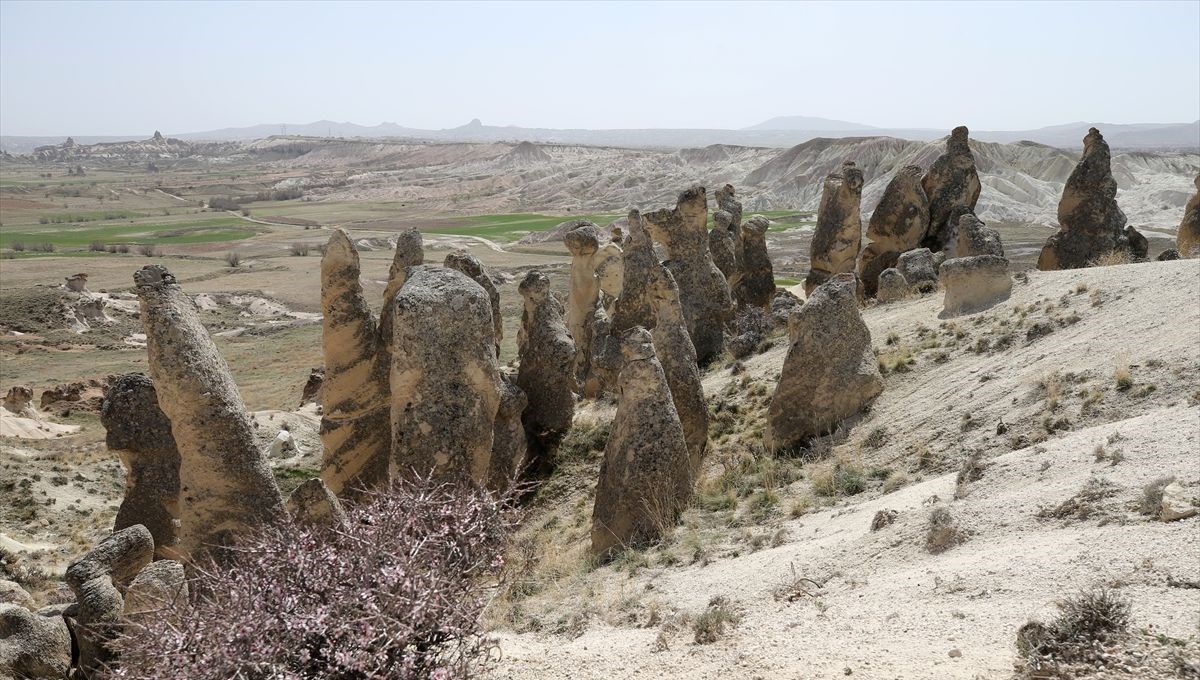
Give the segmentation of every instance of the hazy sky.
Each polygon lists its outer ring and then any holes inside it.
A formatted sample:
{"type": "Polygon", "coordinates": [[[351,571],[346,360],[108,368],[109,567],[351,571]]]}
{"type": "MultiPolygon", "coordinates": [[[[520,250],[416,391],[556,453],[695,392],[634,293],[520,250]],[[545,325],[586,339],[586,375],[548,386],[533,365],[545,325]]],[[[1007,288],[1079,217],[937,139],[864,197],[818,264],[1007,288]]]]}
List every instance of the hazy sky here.
{"type": "Polygon", "coordinates": [[[116,134],[199,131],[232,126],[327,119],[370,124],[386,121],[422,128],[454,127],[477,117],[488,124],[539,127],[744,127],[778,115],[803,114],[889,127],[948,127],[965,122],[975,129],[1024,129],[1069,122],[1190,122],[1200,117],[1200,2],[994,3],[619,3],[352,3],[18,2],[0,1],[0,132],[13,135],[116,134]]]}

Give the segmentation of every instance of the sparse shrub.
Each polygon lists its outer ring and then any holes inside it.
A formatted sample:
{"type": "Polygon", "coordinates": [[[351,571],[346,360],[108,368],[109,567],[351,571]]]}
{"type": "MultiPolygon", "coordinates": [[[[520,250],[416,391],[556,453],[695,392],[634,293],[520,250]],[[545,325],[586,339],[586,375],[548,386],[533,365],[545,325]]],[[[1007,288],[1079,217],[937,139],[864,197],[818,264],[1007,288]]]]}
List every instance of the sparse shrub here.
{"type": "Polygon", "coordinates": [[[186,613],[168,611],[141,626],[128,628],[117,643],[121,665],[110,677],[120,679],[198,680],[239,677],[404,678],[466,678],[479,676],[495,646],[483,636],[479,618],[488,598],[486,580],[502,566],[504,545],[514,518],[509,500],[472,487],[419,480],[400,483],[350,510],[344,526],[281,525],[264,528],[258,535],[242,541],[237,552],[226,554],[222,564],[197,564],[191,608],[186,613]],[[264,636],[264,621],[281,622],[264,636]]]}
{"type": "Polygon", "coordinates": [[[926,550],[933,554],[939,554],[966,541],[969,535],[957,523],[947,507],[937,507],[931,511],[926,538],[926,550]]]}
{"type": "Polygon", "coordinates": [[[240,207],[239,201],[231,197],[224,197],[216,196],[209,199],[208,204],[208,208],[215,210],[227,210],[225,211],[238,210],[240,207]]]}
{"type": "Polygon", "coordinates": [[[820,496],[848,496],[855,495],[865,490],[865,483],[862,466],[854,462],[840,459],[812,474],[812,484],[813,492],[820,496]]]}
{"type": "Polygon", "coordinates": [[[1127,363],[1120,362],[1114,371],[1114,380],[1117,390],[1122,391],[1130,389],[1133,385],[1133,380],[1131,370],[1127,363]]]}
{"type": "Polygon", "coordinates": [[[1124,249],[1114,249],[1103,254],[1090,261],[1089,266],[1096,267],[1100,267],[1130,264],[1134,262],[1130,252],[1124,249]]]}
{"type": "Polygon", "coordinates": [[[126,244],[119,244],[116,249],[118,253],[123,254],[127,254],[131,252],[130,246],[126,244]]]}
{"type": "Polygon", "coordinates": [[[303,257],[309,255],[310,246],[306,243],[299,242],[291,244],[289,249],[292,256],[296,256],[303,257]]]}
{"type": "Polygon", "coordinates": [[[898,511],[884,509],[876,512],[870,526],[870,530],[874,532],[893,524],[898,515],[898,511]]]}
{"type": "Polygon", "coordinates": [[[241,262],[240,254],[235,251],[230,251],[225,254],[224,258],[228,267],[235,268],[239,266],[241,262]]]}
{"type": "Polygon", "coordinates": [[[695,619],[692,625],[695,644],[711,644],[721,638],[727,630],[739,624],[742,617],[736,612],[727,596],[717,596],[711,599],[705,611],[695,619]]]}
{"type": "Polygon", "coordinates": [[[884,426],[879,426],[872,429],[863,440],[863,445],[868,448],[873,449],[878,449],[887,443],[888,437],[888,431],[884,426]]]}
{"type": "Polygon", "coordinates": [[[42,242],[34,246],[34,250],[42,252],[51,253],[56,251],[56,247],[53,243],[47,242],[42,242]]]}
{"type": "Polygon", "coordinates": [[[103,241],[97,240],[93,240],[89,245],[89,252],[105,252],[105,245],[103,241]]]}
{"type": "Polygon", "coordinates": [[[1089,479],[1078,493],[1052,508],[1043,507],[1036,513],[1036,517],[1043,519],[1068,519],[1085,520],[1099,513],[1102,509],[1099,502],[1114,495],[1117,489],[1116,485],[1102,477],[1094,476],[1089,479]]]}
{"type": "Polygon", "coordinates": [[[578,423],[572,426],[563,437],[555,454],[555,466],[578,460],[587,460],[599,456],[606,446],[611,432],[611,421],[594,421],[589,423],[578,423]]]}
{"type": "Polygon", "coordinates": [[[242,208],[241,211],[241,215],[246,217],[250,216],[251,212],[248,208],[242,208]]]}
{"type": "Polygon", "coordinates": [[[21,241],[13,241],[10,245],[11,249],[16,252],[22,252],[26,250],[25,244],[21,241]]]}
{"type": "Polygon", "coordinates": [[[972,451],[965,458],[956,478],[956,487],[954,495],[956,499],[964,498],[967,494],[967,490],[968,484],[975,482],[981,479],[987,466],[982,461],[980,452],[976,451],[972,451]]]}
{"type": "Polygon", "coordinates": [[[1175,476],[1164,476],[1156,479],[1143,487],[1141,496],[1138,503],[1138,509],[1141,514],[1157,518],[1161,514],[1162,498],[1165,487],[1174,482],[1175,476]]]}
{"type": "MultiPolygon", "coordinates": [[[[1031,621],[1022,626],[1017,632],[1017,647],[1021,656],[1026,659],[1027,671],[1049,670],[1056,662],[1071,662],[1092,655],[1096,649],[1127,632],[1130,621],[1130,602],[1105,588],[1084,591],[1057,603],[1060,613],[1056,619],[1048,624],[1031,621]]],[[[1059,677],[1056,675],[1035,675],[1031,677],[1059,677]]]]}
{"type": "Polygon", "coordinates": [[[159,250],[154,246],[150,244],[142,244],[138,246],[138,253],[146,257],[155,257],[161,254],[159,250]]]}

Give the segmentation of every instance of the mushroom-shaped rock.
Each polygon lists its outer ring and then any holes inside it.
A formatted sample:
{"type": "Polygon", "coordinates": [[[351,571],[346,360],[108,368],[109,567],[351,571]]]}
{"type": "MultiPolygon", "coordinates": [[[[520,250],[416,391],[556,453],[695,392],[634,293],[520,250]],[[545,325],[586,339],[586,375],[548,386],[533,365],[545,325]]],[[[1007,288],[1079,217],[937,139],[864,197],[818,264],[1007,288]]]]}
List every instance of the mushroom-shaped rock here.
{"type": "Polygon", "coordinates": [[[832,431],[845,419],[858,413],[883,390],[883,380],[871,344],[870,331],[861,317],[852,278],[847,276],[833,278],[813,291],[806,303],[792,315],[789,327],[791,342],[769,409],[765,443],[771,451],[786,451],[805,444],[812,438],[832,431]]]}
{"type": "Polygon", "coordinates": [[[981,255],[970,257],[947,259],[940,268],[940,282],[945,291],[944,307],[940,317],[945,318],[983,311],[1008,298],[1011,294],[1012,280],[1009,271],[1009,261],[1003,257],[992,255],[981,255]]]}
{"type": "MultiPolygon", "coordinates": [[[[743,217],[743,204],[737,200],[734,187],[730,184],[726,184],[716,191],[715,195],[717,211],[714,215],[714,224],[716,228],[724,227],[732,237],[734,258],[733,275],[726,274],[728,284],[732,290],[741,274],[743,249],[741,228],[743,217]],[[722,214],[728,218],[722,217],[718,219],[722,214]]],[[[714,262],[717,256],[713,253],[714,262]]]]}
{"type": "Polygon", "coordinates": [[[124,618],[135,623],[151,622],[166,612],[182,610],[188,605],[189,588],[183,564],[172,560],[158,560],[144,567],[129,584],[124,596],[123,614],[124,618]]]}
{"type": "Polygon", "coordinates": [[[180,470],[180,454],[172,434],[171,423],[159,406],[157,393],[151,380],[142,373],[121,375],[109,387],[100,412],[100,419],[107,432],[106,443],[109,449],[116,452],[126,471],[124,498],[117,513],[113,529],[117,531],[139,524],[145,526],[151,533],[158,559],[169,556],[176,541],[176,522],[179,518],[180,470]]]}
{"type": "Polygon", "coordinates": [[[500,295],[488,271],[478,259],[465,250],[461,250],[446,255],[444,266],[462,272],[480,285],[488,294],[492,309],[493,323],[496,339],[496,350],[498,355],[500,343],[503,338],[503,321],[500,306],[500,295]]]}
{"type": "Polygon", "coordinates": [[[502,492],[521,475],[526,465],[528,448],[526,433],[522,418],[528,404],[528,396],[517,384],[515,375],[502,369],[500,376],[500,402],[494,425],[492,452],[489,470],[489,488],[502,492]]]}
{"type": "Polygon", "coordinates": [[[851,161],[846,161],[839,172],[828,175],[825,181],[819,206],[817,222],[810,248],[810,271],[804,282],[806,296],[811,294],[814,289],[836,274],[854,271],[862,239],[860,210],[861,196],[864,180],[862,171],[851,161]]]}
{"type": "Polygon", "coordinates": [[[932,164],[921,183],[929,202],[929,227],[921,244],[935,251],[942,250],[949,238],[951,212],[957,206],[965,206],[973,212],[980,195],[982,187],[969,144],[968,127],[960,126],[953,129],[946,143],[946,152],[932,164]]]}
{"type": "Polygon", "coordinates": [[[601,466],[593,511],[591,545],[592,555],[606,560],[623,548],[644,545],[657,539],[675,523],[690,497],[693,479],[685,437],[649,331],[638,327],[625,333],[620,340],[624,363],[618,379],[619,395],[617,410],[601,466]]]}
{"type": "Polygon", "coordinates": [[[460,272],[442,267],[418,266],[407,269],[406,281],[389,303],[394,314],[393,351],[390,376],[392,451],[392,465],[397,475],[468,477],[480,485],[486,482],[490,463],[494,423],[499,404],[499,378],[491,304],[487,294],[478,284],[460,272]]]}
{"type": "Polygon", "coordinates": [[[340,524],[346,516],[341,503],[328,487],[318,478],[307,480],[296,488],[289,497],[286,506],[290,516],[298,523],[312,525],[321,525],[340,524]]]}
{"type": "Polygon", "coordinates": [[[360,278],[359,256],[346,232],[337,228],[330,238],[321,264],[323,324],[322,344],[325,363],[325,374],[322,386],[322,416],[320,434],[324,450],[321,477],[334,493],[353,496],[364,490],[384,486],[389,480],[389,461],[391,441],[388,372],[384,349],[388,339],[380,336],[376,320],[363,294],[360,278]]]}
{"type": "Polygon", "coordinates": [[[1183,218],[1180,224],[1177,235],[1177,250],[1180,257],[1187,258],[1200,257],[1200,174],[1194,180],[1196,191],[1187,202],[1183,218]]]}
{"type": "Polygon", "coordinates": [[[929,202],[921,183],[922,169],[914,164],[899,169],[887,186],[869,221],[866,236],[869,242],[858,257],[857,271],[863,282],[865,295],[869,297],[875,296],[879,276],[882,271],[894,266],[901,253],[917,248],[928,230],[929,218],[929,202]]]}
{"type": "Polygon", "coordinates": [[[897,268],[887,268],[879,275],[876,298],[881,304],[902,299],[909,294],[909,284],[897,268]]]}
{"type": "Polygon", "coordinates": [[[661,267],[651,288],[656,317],[656,325],[651,333],[656,354],[659,359],[686,440],[693,477],[699,473],[708,439],[708,408],[705,399],[694,347],[688,334],[682,311],[678,286],[669,270],[661,267]]]}
{"type": "MultiPolygon", "coordinates": [[[[734,308],[729,287],[725,277],[713,262],[708,250],[707,219],[707,199],[704,187],[694,186],[681,193],[674,208],[657,210],[642,216],[652,237],[664,245],[670,258],[664,264],[672,273],[681,290],[684,315],[701,365],[706,364],[720,354],[724,346],[723,327],[732,316],[734,308]]],[[[618,333],[628,327],[617,325],[618,333]]]]}
{"type": "Polygon", "coordinates": [[[714,227],[709,231],[708,242],[709,250],[714,263],[726,278],[731,289],[735,289],[738,278],[740,276],[739,255],[735,250],[736,245],[734,237],[729,228],[732,219],[729,213],[719,209],[713,215],[714,227]]]}
{"type": "Polygon", "coordinates": [[[1004,258],[1004,250],[999,232],[980,221],[977,216],[963,208],[961,214],[957,215],[955,224],[950,231],[950,240],[943,251],[947,259],[971,257],[981,255],[992,255],[1004,258]]]}
{"type": "Polygon", "coordinates": [[[938,275],[934,263],[934,257],[928,248],[919,248],[900,254],[895,267],[904,278],[912,290],[923,293],[927,293],[936,290],[938,282],[938,275]]]}
{"type": "Polygon", "coordinates": [[[1129,252],[1129,239],[1125,233],[1126,217],[1116,203],[1117,183],[1111,172],[1111,152],[1107,143],[1096,128],[1090,128],[1083,141],[1084,147],[1082,157],[1066,181],[1058,209],[1059,230],[1048,238],[1040,254],[1037,265],[1039,270],[1055,270],[1087,267],[1098,258],[1114,252],[1129,252]]]}
{"type": "Polygon", "coordinates": [[[72,642],[70,633],[63,616],[43,616],[16,604],[0,603],[0,678],[24,678],[40,680],[60,680],[67,677],[72,661],[72,642]]]}
{"type": "Polygon", "coordinates": [[[26,385],[13,385],[9,389],[0,405],[3,409],[17,416],[33,418],[38,418],[39,416],[33,402],[34,391],[26,385]]]}
{"type": "Polygon", "coordinates": [[[81,559],[67,567],[65,579],[77,599],[78,609],[74,630],[79,654],[78,664],[85,677],[90,677],[115,657],[108,643],[115,637],[124,609],[124,594],[130,582],[153,559],[154,545],[150,532],[144,526],[136,525],[109,535],[81,559]]]}
{"type": "Polygon", "coordinates": [[[573,362],[574,377],[581,382],[585,381],[589,372],[592,337],[592,328],[601,291],[595,268],[595,258],[604,235],[596,224],[585,221],[579,221],[564,234],[564,242],[572,257],[567,302],[567,326],[575,346],[576,353],[573,362]]]}
{"type": "Polygon", "coordinates": [[[766,217],[755,215],[742,224],[741,231],[742,254],[741,263],[742,270],[735,291],[739,303],[765,309],[769,306],[775,290],[773,267],[767,250],[766,237],[770,222],[766,217]]]}
{"type": "Polygon", "coordinates": [[[549,472],[553,453],[562,437],[570,427],[574,416],[573,371],[575,348],[563,318],[563,307],[551,290],[549,277],[536,270],[530,270],[520,284],[519,290],[524,302],[521,331],[518,339],[520,363],[516,383],[526,394],[529,402],[523,417],[528,442],[531,472],[538,476],[549,472]]]}
{"type": "Polygon", "coordinates": [[[237,530],[282,517],[284,504],[262,450],[258,448],[252,422],[224,359],[198,317],[195,306],[165,267],[151,264],[136,271],[134,278],[147,345],[149,369],[160,407],[171,422],[171,428],[180,456],[180,491],[178,545],[183,554],[191,555],[202,546],[224,544],[237,530]]]}

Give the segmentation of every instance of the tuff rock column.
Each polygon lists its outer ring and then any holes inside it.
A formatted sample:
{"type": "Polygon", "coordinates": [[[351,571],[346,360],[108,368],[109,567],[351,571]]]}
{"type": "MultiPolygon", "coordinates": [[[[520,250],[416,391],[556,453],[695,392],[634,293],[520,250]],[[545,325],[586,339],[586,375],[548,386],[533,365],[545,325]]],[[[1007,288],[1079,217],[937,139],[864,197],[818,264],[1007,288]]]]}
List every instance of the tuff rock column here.
{"type": "Polygon", "coordinates": [[[942,251],[949,237],[948,229],[953,226],[950,222],[951,212],[957,206],[964,206],[973,212],[980,195],[982,186],[976,169],[974,158],[969,146],[968,130],[964,125],[953,129],[946,143],[946,152],[935,161],[920,183],[929,201],[929,226],[921,245],[935,251],[942,251]]]}
{"type": "Polygon", "coordinates": [[[503,338],[503,321],[500,306],[500,295],[487,270],[477,258],[463,249],[447,255],[444,261],[444,266],[461,272],[469,277],[481,286],[488,295],[491,304],[493,324],[496,340],[496,351],[499,356],[500,344],[503,338]]]}
{"type": "Polygon", "coordinates": [[[520,361],[517,383],[528,397],[529,404],[524,412],[523,421],[529,445],[531,471],[536,477],[547,473],[551,466],[553,453],[562,437],[570,427],[574,416],[573,374],[572,368],[576,349],[563,319],[563,307],[550,290],[549,277],[532,269],[518,287],[524,301],[522,325],[518,340],[520,361]]]}
{"type": "Polygon", "coordinates": [[[767,250],[766,237],[770,222],[764,216],[756,215],[744,222],[741,228],[743,253],[742,258],[742,272],[735,290],[739,303],[768,310],[775,291],[775,286],[772,263],[767,250]]]}
{"type": "Polygon", "coordinates": [[[601,233],[599,227],[589,222],[584,222],[564,235],[564,242],[572,257],[567,308],[567,326],[575,345],[575,356],[573,360],[573,374],[580,383],[586,381],[589,372],[593,325],[600,298],[600,285],[595,272],[593,258],[600,246],[601,233]]]}
{"type": "Polygon", "coordinates": [[[899,169],[887,186],[868,223],[867,238],[869,242],[859,256],[857,271],[863,283],[865,295],[869,298],[875,296],[880,273],[887,268],[894,267],[900,254],[919,247],[928,229],[929,219],[929,202],[921,183],[922,169],[914,164],[899,169]]]}
{"type": "Polygon", "coordinates": [[[852,161],[845,161],[840,172],[827,175],[818,211],[818,218],[810,248],[810,271],[804,282],[806,296],[810,295],[814,289],[836,274],[854,271],[862,237],[860,210],[863,174],[852,161]]]}
{"type": "Polygon", "coordinates": [[[1189,258],[1200,257],[1200,174],[1194,180],[1196,190],[1187,203],[1185,209],[1184,216],[1180,224],[1177,235],[1177,249],[1181,258],[1189,258]]]}
{"type": "Polygon", "coordinates": [[[661,266],[650,288],[656,316],[656,324],[652,332],[652,339],[683,431],[689,455],[693,480],[699,472],[708,440],[708,408],[704,395],[694,347],[688,334],[683,314],[678,287],[670,271],[661,266]]]}

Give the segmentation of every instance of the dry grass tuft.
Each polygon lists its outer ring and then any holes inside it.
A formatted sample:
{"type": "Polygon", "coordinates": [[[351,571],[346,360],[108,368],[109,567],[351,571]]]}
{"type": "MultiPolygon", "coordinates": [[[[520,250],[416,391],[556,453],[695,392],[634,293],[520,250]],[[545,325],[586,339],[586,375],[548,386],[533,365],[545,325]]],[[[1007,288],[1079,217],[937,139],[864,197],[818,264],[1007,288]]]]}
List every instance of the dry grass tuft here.
{"type": "Polygon", "coordinates": [[[715,642],[725,635],[727,631],[740,623],[741,616],[734,608],[730,600],[725,596],[717,596],[711,599],[705,611],[692,622],[695,644],[710,644],[715,642]]]}
{"type": "Polygon", "coordinates": [[[953,517],[948,508],[944,507],[937,507],[931,511],[926,538],[926,550],[933,554],[939,554],[955,546],[962,544],[969,538],[969,534],[959,526],[957,521],[953,517]]]}

